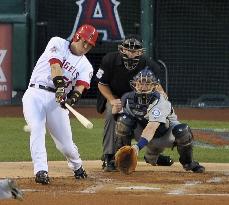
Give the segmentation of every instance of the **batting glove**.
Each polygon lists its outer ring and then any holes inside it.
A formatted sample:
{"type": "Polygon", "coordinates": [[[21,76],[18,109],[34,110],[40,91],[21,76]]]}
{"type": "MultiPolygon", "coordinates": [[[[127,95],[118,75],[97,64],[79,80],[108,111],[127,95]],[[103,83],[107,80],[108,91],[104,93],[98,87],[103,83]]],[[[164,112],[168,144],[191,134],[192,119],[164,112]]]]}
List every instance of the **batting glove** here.
{"type": "Polygon", "coordinates": [[[56,88],[56,93],[55,98],[56,96],[56,102],[61,103],[63,103],[64,102],[66,97],[65,90],[65,85],[64,81],[63,76],[57,76],[53,78],[53,82],[56,88]]]}
{"type": "Polygon", "coordinates": [[[64,87],[59,87],[58,89],[57,87],[55,98],[56,96],[56,102],[60,103],[60,104],[65,102],[66,94],[65,96],[65,91],[64,87]]]}
{"type": "Polygon", "coordinates": [[[71,106],[73,106],[78,102],[82,95],[79,91],[75,90],[71,92],[70,97],[69,95],[66,101],[66,103],[67,103],[71,106]]]}

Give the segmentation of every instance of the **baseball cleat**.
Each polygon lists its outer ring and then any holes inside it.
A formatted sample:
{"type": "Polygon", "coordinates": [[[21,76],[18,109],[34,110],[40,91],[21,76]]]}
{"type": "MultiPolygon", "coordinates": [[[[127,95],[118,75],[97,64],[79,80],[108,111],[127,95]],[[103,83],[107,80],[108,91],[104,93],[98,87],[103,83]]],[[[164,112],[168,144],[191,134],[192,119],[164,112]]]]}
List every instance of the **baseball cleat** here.
{"type": "Polygon", "coordinates": [[[49,184],[50,182],[49,175],[48,177],[48,172],[43,170],[39,171],[38,171],[35,178],[35,182],[38,183],[45,185],[49,184]]]}
{"type": "Polygon", "coordinates": [[[102,168],[104,171],[105,172],[113,172],[117,171],[115,164],[115,162],[116,161],[112,160],[108,162],[107,161],[103,161],[102,168]]]}
{"type": "Polygon", "coordinates": [[[195,173],[204,173],[205,171],[205,167],[199,164],[198,162],[194,161],[189,164],[187,164],[183,165],[183,168],[187,171],[191,171],[195,173]]]}
{"type": "Polygon", "coordinates": [[[174,163],[173,159],[169,156],[165,156],[160,154],[157,161],[157,165],[160,166],[170,166],[174,163]]]}
{"type": "Polygon", "coordinates": [[[150,163],[148,159],[144,156],[144,158],[145,162],[150,164],[154,166],[170,166],[174,163],[173,159],[169,156],[165,156],[160,154],[157,160],[156,164],[154,164],[150,163]]]}
{"type": "Polygon", "coordinates": [[[87,174],[85,170],[84,170],[82,166],[79,168],[80,169],[74,171],[74,175],[76,179],[80,179],[83,178],[81,179],[87,178],[87,174]]]}

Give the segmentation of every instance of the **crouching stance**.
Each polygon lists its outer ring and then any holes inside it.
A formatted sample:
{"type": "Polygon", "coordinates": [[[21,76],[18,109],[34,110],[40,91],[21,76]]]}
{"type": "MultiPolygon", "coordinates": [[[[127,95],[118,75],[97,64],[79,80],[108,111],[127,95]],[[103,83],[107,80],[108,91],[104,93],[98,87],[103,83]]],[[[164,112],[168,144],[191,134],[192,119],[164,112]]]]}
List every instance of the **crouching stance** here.
{"type": "Polygon", "coordinates": [[[152,71],[146,67],[146,68],[137,74],[130,83],[134,91],[126,93],[122,98],[123,110],[122,114],[118,114],[116,129],[116,150],[119,150],[122,146],[131,145],[132,135],[137,141],[137,143],[131,147],[135,149],[137,155],[142,148],[146,146],[146,152],[144,158],[146,162],[152,165],[157,165],[158,160],[165,148],[173,148],[176,146],[180,157],[179,160],[183,167],[187,171],[192,171],[196,173],[203,173],[206,169],[197,162],[193,160],[193,135],[190,128],[187,124],[183,124],[179,122],[170,101],[168,101],[166,96],[162,93],[158,92],[158,81],[152,71]]]}

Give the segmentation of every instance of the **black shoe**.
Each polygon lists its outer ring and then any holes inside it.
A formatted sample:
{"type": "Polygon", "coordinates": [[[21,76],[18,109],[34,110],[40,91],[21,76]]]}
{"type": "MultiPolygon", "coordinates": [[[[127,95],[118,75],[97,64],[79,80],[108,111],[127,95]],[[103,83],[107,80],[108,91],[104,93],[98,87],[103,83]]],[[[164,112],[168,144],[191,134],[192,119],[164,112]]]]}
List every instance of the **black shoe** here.
{"type": "Polygon", "coordinates": [[[87,174],[85,170],[84,170],[82,166],[79,168],[80,169],[74,171],[74,175],[76,179],[82,179],[80,178],[84,179],[87,178],[87,174]]]}
{"type": "Polygon", "coordinates": [[[117,171],[117,170],[115,165],[114,154],[105,154],[102,161],[103,161],[102,167],[105,172],[112,172],[117,171]]]}
{"type": "Polygon", "coordinates": [[[195,173],[204,173],[205,171],[205,167],[204,167],[197,162],[194,161],[189,164],[187,164],[183,165],[183,168],[187,171],[193,171],[195,173]]]}
{"type": "Polygon", "coordinates": [[[170,166],[174,163],[173,159],[169,156],[159,155],[157,162],[157,165],[160,166],[170,166]]]}
{"type": "Polygon", "coordinates": [[[36,183],[40,183],[44,185],[46,185],[50,183],[49,176],[48,177],[48,172],[46,171],[40,170],[42,171],[38,171],[36,175],[35,180],[36,183]]]}
{"type": "Polygon", "coordinates": [[[117,171],[115,164],[115,162],[116,161],[112,160],[108,162],[104,161],[102,165],[102,167],[105,172],[113,172],[117,171]]]}
{"type": "MultiPolygon", "coordinates": [[[[175,162],[169,157],[171,156],[165,156],[160,154],[156,163],[157,164],[152,164],[153,166],[157,166],[155,165],[160,166],[170,166],[175,162]]],[[[151,164],[147,159],[144,155],[144,158],[145,162],[151,164]]]]}

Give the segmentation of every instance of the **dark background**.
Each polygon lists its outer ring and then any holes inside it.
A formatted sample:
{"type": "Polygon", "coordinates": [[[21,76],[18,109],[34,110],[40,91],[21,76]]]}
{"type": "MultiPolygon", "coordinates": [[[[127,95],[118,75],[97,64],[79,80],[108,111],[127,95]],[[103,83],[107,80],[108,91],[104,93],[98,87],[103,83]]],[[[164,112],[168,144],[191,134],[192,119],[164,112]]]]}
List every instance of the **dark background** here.
{"type": "MultiPolygon", "coordinates": [[[[177,106],[196,106],[200,101],[195,102],[196,98],[206,95],[209,102],[221,106],[223,101],[227,101],[226,97],[229,96],[229,68],[229,59],[228,55],[229,47],[228,39],[229,35],[229,1],[225,0],[194,0],[190,1],[178,0],[159,0],[154,2],[154,13],[151,14],[154,21],[154,30],[152,34],[154,37],[154,58],[163,60],[166,63],[168,71],[168,91],[170,100],[177,106]]],[[[37,20],[38,24],[37,31],[37,58],[41,55],[49,39],[53,36],[58,36],[66,38],[70,35],[79,8],[73,0],[38,0],[37,20]]],[[[125,35],[131,33],[141,34],[141,28],[145,27],[141,23],[141,6],[139,0],[134,0],[128,1],[124,0],[120,0],[118,11],[125,35]]],[[[107,52],[117,50],[117,42],[98,42],[97,45],[87,56],[97,72],[101,59],[107,52]]],[[[84,98],[95,99],[97,88],[93,77],[92,86],[84,98]]],[[[165,86],[165,73],[163,69],[160,76],[163,86],[165,86]]]]}

